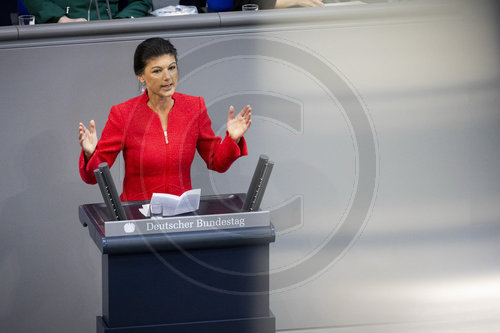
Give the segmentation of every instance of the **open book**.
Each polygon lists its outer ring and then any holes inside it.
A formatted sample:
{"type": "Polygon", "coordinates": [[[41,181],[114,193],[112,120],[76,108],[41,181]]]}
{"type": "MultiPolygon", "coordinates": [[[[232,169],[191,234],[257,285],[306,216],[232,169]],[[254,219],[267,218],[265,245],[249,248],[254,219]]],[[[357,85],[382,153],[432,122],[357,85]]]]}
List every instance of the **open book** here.
{"type": "MultiPolygon", "coordinates": [[[[171,216],[185,213],[194,211],[198,209],[199,207],[201,193],[201,189],[193,189],[183,193],[181,196],[163,193],[154,193],[151,199],[150,204],[161,204],[162,208],[163,216],[171,216]]],[[[142,214],[149,217],[149,204],[143,206],[140,210],[142,214]]]]}

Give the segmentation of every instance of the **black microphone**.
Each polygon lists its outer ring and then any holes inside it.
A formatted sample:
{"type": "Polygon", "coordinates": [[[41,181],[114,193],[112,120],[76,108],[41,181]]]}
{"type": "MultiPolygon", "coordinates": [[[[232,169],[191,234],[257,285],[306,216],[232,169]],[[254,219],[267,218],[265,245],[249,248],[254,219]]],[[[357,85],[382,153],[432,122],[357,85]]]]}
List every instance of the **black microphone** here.
{"type": "Polygon", "coordinates": [[[242,211],[255,211],[259,210],[272,170],[274,165],[274,161],[269,161],[269,157],[266,155],[260,155],[259,159],[250,184],[247,193],[244,204],[243,203],[242,211]]]}

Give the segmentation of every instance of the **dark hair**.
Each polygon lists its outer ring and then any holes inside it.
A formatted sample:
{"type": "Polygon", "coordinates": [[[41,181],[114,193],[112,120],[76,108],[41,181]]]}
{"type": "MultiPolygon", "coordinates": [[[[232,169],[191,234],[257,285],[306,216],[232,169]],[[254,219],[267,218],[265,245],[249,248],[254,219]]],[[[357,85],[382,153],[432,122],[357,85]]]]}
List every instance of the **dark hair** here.
{"type": "Polygon", "coordinates": [[[173,55],[177,63],[177,51],[175,47],[169,41],[158,37],[150,38],[145,40],[138,45],[135,51],[134,58],[134,71],[137,76],[143,74],[145,68],[148,60],[164,55],[173,55]]]}

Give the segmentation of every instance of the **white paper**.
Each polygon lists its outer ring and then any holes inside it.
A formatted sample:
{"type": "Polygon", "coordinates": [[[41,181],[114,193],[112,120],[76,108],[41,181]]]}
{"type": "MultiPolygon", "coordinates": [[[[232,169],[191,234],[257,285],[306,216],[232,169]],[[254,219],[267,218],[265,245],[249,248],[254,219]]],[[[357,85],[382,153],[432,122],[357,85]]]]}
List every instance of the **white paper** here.
{"type": "Polygon", "coordinates": [[[198,12],[197,7],[193,6],[178,5],[174,6],[168,6],[154,10],[155,11],[149,12],[154,16],[170,16],[185,15],[198,14],[198,12]]]}
{"type": "Polygon", "coordinates": [[[140,207],[139,210],[144,216],[149,217],[150,215],[149,206],[151,205],[147,204],[143,204],[141,209],[140,207]]]}
{"type": "MultiPolygon", "coordinates": [[[[181,196],[171,195],[173,194],[158,193],[154,193],[151,199],[150,203],[153,204],[157,203],[162,205],[163,216],[171,216],[185,213],[194,211],[198,209],[200,200],[201,193],[201,189],[193,189],[183,193],[181,196]]],[[[139,210],[143,215],[149,217],[150,214],[149,209],[149,203],[140,208],[139,210]]]]}

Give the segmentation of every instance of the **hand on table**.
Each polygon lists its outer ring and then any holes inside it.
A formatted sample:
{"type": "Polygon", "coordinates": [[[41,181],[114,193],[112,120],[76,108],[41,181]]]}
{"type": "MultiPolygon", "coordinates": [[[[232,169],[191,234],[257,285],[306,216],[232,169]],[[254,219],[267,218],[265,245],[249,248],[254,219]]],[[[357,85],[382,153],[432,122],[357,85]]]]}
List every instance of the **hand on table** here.
{"type": "Polygon", "coordinates": [[[80,18],[72,19],[66,16],[62,16],[58,21],[58,23],[63,23],[80,22],[86,22],[88,21],[84,18],[80,18]]]}
{"type": "Polygon", "coordinates": [[[322,6],[324,5],[322,0],[276,0],[275,8],[299,7],[317,7],[322,6]]]}

